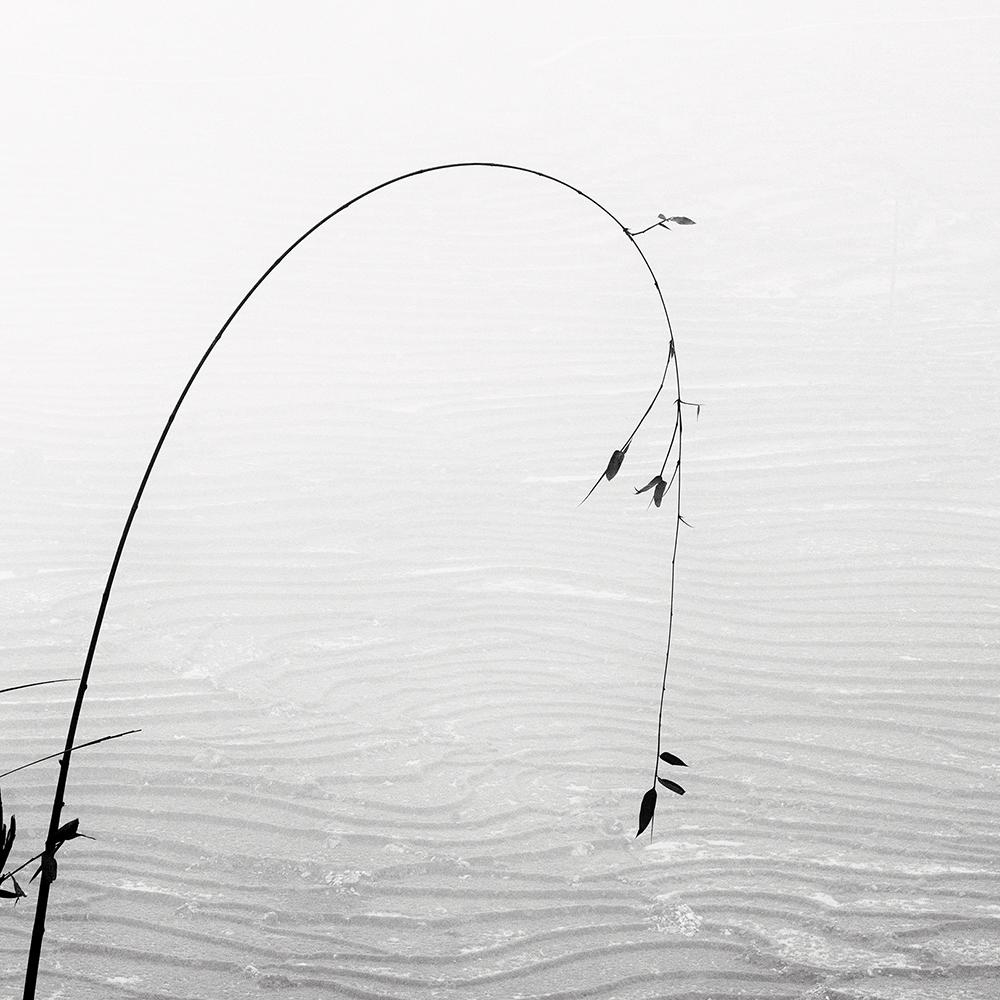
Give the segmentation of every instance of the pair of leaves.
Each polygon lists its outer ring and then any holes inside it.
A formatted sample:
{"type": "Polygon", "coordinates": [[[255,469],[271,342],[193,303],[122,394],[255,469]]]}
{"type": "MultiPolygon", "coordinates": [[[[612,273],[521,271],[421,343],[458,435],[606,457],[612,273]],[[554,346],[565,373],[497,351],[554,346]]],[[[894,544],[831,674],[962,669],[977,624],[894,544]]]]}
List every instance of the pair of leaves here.
{"type": "MultiPolygon", "coordinates": [[[[654,488],[653,503],[659,508],[665,494],[670,488],[680,469],[680,461],[678,460],[675,465],[674,470],[669,481],[665,481],[661,474],[656,476],[641,489],[634,489],[637,495],[654,488]]],[[[673,437],[671,440],[671,448],[673,443],[673,437]]]]}
{"type": "MultiPolygon", "coordinates": [[[[640,805],[638,825],[636,837],[640,836],[653,820],[657,799],[657,790],[655,785],[644,794],[640,805]]],[[[656,782],[678,795],[685,795],[685,789],[678,783],[657,775],[656,782]]],[[[668,764],[678,766],[688,766],[682,759],[668,752],[663,752],[659,755],[661,760],[668,764]]]]}
{"type": "MultiPolygon", "coordinates": [[[[685,789],[678,783],[657,775],[657,781],[662,785],[676,794],[681,795],[685,795],[685,789]]],[[[682,759],[675,755],[664,751],[659,754],[660,760],[667,764],[675,766],[688,767],[682,759]]]]}
{"type": "Polygon", "coordinates": [[[662,501],[667,488],[667,482],[658,474],[645,486],[640,489],[634,489],[637,495],[654,488],[653,498],[653,502],[658,509],[661,505],[662,501]]]}
{"type": "Polygon", "coordinates": [[[33,882],[39,875],[46,871],[46,877],[49,882],[55,882],[57,875],[57,863],[55,854],[66,841],[82,837],[93,840],[94,838],[79,832],[79,819],[77,818],[62,825],[57,831],[52,854],[43,854],[39,867],[28,881],[33,882]]]}
{"type": "MultiPolygon", "coordinates": [[[[653,820],[657,799],[657,790],[655,786],[645,793],[640,805],[638,827],[636,837],[640,836],[653,820]]],[[[685,795],[685,789],[677,783],[661,777],[657,777],[657,781],[662,785],[678,795],[685,795]]]]}

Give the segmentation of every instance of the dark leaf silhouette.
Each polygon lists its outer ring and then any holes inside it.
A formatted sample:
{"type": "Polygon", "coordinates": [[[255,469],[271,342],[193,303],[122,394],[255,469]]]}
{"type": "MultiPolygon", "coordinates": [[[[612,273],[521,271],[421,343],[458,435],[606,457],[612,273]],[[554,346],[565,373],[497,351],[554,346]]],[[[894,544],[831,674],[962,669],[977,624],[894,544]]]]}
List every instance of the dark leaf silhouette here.
{"type": "Polygon", "coordinates": [[[694,220],[684,216],[679,216],[677,217],[671,217],[665,220],[680,225],[694,225],[694,220]]]}
{"type": "Polygon", "coordinates": [[[0,898],[9,899],[14,899],[16,900],[24,896],[25,894],[15,882],[15,890],[0,889],[0,898]]]}
{"type": "Polygon", "coordinates": [[[16,821],[14,815],[11,816],[9,828],[3,823],[3,815],[2,796],[0,796],[0,874],[6,864],[16,836],[16,821]]]}
{"type": "Polygon", "coordinates": [[[28,882],[33,882],[44,870],[50,882],[55,882],[57,875],[58,865],[55,857],[43,855],[39,866],[28,882]]]}
{"type": "Polygon", "coordinates": [[[625,452],[619,449],[614,451],[609,461],[605,474],[605,476],[609,481],[613,479],[618,472],[621,466],[625,456],[625,452]]]}
{"type": "Polygon", "coordinates": [[[79,819],[74,819],[60,827],[56,835],[56,844],[55,849],[58,850],[66,841],[78,838],[84,838],[93,840],[94,838],[81,833],[78,828],[79,824],[79,819]]]}
{"type": "Polygon", "coordinates": [[[683,760],[676,756],[668,752],[661,752],[659,756],[661,760],[668,764],[679,766],[687,766],[683,760]]]}
{"type": "Polygon", "coordinates": [[[658,777],[657,780],[665,787],[679,795],[685,795],[685,789],[677,783],[662,777],[658,777]]]}
{"type": "Polygon", "coordinates": [[[597,487],[604,479],[611,480],[618,472],[624,459],[628,444],[624,448],[615,450],[612,455],[605,471],[593,485],[577,506],[581,505],[587,500],[597,487]]]}
{"type": "Polygon", "coordinates": [[[655,810],[657,796],[657,792],[655,786],[647,791],[644,795],[640,806],[638,831],[636,837],[640,836],[652,821],[655,810]]]}
{"type": "Polygon", "coordinates": [[[61,826],[57,832],[55,840],[61,842],[81,836],[78,830],[79,818],[72,820],[61,826]]]}
{"type": "Polygon", "coordinates": [[[662,213],[658,213],[658,219],[663,222],[664,222],[668,221],[666,216],[662,213]]]}
{"type": "Polygon", "coordinates": [[[686,525],[686,526],[690,528],[692,527],[690,523],[683,517],[683,516],[679,515],[678,516],[679,521],[686,525]]]}
{"type": "Polygon", "coordinates": [[[0,829],[0,872],[6,864],[10,854],[16,835],[16,819],[12,815],[9,828],[0,829]]]}
{"type": "Polygon", "coordinates": [[[659,475],[651,480],[648,484],[640,489],[634,489],[637,495],[652,489],[654,490],[653,499],[653,503],[659,508],[669,484],[659,475]]]}

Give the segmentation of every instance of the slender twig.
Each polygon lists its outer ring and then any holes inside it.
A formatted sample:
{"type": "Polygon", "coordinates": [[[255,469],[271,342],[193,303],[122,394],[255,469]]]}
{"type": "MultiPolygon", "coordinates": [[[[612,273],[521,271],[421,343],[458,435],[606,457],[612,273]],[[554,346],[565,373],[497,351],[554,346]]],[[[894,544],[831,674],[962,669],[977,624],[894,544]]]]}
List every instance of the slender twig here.
{"type": "MultiPolygon", "coordinates": [[[[289,245],[258,278],[232,311],[210,343],[185,384],[166,420],[141,479],[116,547],[97,612],[66,735],[65,750],[61,758],[43,859],[54,859],[74,742],[97,646],[117,571],[135,517],[153,469],[178,412],[203,367],[238,314],[268,276],[307,238],[346,209],[374,193],[404,180],[440,171],[472,167],[514,171],[547,180],[579,195],[610,219],[629,241],[642,260],[653,281],[666,319],[669,337],[668,357],[660,387],[654,397],[655,401],[666,377],[672,357],[676,361],[673,335],[664,299],[652,267],[631,233],[609,209],[577,187],[550,174],[518,165],[481,161],[464,161],[423,168],[402,174],[374,186],[345,202],[309,228],[289,245]]],[[[54,866],[43,862],[25,975],[24,1000],[34,1000],[49,894],[54,866]]],[[[673,575],[671,581],[671,616],[672,620],[673,575]]],[[[681,396],[679,375],[677,381],[677,397],[681,396]]]]}
{"type": "Polygon", "coordinates": [[[64,678],[28,683],[2,689],[0,689],[0,694],[34,687],[67,682],[78,679],[77,678],[64,678]]]}
{"type": "MultiPolygon", "coordinates": [[[[626,447],[631,444],[633,439],[651,410],[664,386],[669,369],[671,360],[675,358],[675,347],[672,336],[668,345],[668,354],[666,364],[657,389],[650,403],[626,441],[626,447]]],[[[643,254],[643,259],[651,273],[656,285],[656,279],[648,262],[643,254]]],[[[663,306],[665,313],[666,311],[665,302],[663,306]]],[[[636,244],[636,249],[639,249],[636,244]]],[[[638,251],[642,254],[641,250],[638,251]]]]}
{"type": "MultiPolygon", "coordinates": [[[[654,274],[653,279],[667,326],[669,338],[668,362],[673,358],[676,390],[676,413],[674,431],[661,471],[661,476],[676,435],[677,455],[674,477],[677,481],[674,535],[671,556],[671,566],[668,596],[668,625],[657,720],[656,754],[652,787],[655,793],[659,771],[662,744],[663,710],[670,659],[675,598],[676,566],[681,518],[682,452],[683,440],[683,420],[680,400],[682,396],[679,368],[675,341],[670,317],[662,291],[654,274]]],[[[650,833],[652,837],[654,819],[650,816],[650,833]]]]}
{"type": "Polygon", "coordinates": [[[666,468],[666,465],[672,451],[674,443],[678,436],[679,427],[679,423],[675,421],[672,435],[670,441],[666,450],[663,462],[661,466],[660,474],[661,478],[666,468]]]}
{"type": "Polygon", "coordinates": [[[635,236],[640,236],[658,227],[670,230],[671,227],[666,225],[665,221],[658,221],[643,229],[636,231],[630,231],[630,235],[635,236]]]}
{"type": "Polygon", "coordinates": [[[46,851],[42,851],[27,860],[17,867],[0,875],[0,883],[12,877],[29,865],[42,858],[46,851]]]}
{"type": "MultiPolygon", "coordinates": [[[[140,729],[135,729],[126,731],[77,744],[70,749],[73,751],[143,731],[140,729]]],[[[52,759],[62,756],[66,751],[62,750],[60,751],[43,757],[21,765],[5,772],[0,773],[0,778],[4,778],[20,771],[52,759]]]]}

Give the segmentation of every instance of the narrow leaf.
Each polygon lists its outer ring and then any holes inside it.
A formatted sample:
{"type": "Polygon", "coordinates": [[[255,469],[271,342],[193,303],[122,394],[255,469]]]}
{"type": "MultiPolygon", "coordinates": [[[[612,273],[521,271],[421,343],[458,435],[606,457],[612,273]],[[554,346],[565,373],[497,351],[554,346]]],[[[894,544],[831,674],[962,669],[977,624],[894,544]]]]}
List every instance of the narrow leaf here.
{"type": "Polygon", "coordinates": [[[640,807],[638,824],[638,829],[636,837],[640,836],[649,825],[653,818],[656,804],[657,792],[655,786],[644,794],[640,807]]]}
{"type": "Polygon", "coordinates": [[[56,834],[56,841],[65,841],[80,836],[78,829],[79,823],[79,818],[70,821],[59,828],[56,834]]]}
{"type": "Polygon", "coordinates": [[[679,795],[685,795],[685,789],[677,783],[659,776],[657,780],[665,787],[679,795]]]}
{"type": "Polygon", "coordinates": [[[12,814],[9,828],[0,829],[0,871],[1,873],[8,860],[16,835],[16,819],[12,814]]]}
{"type": "Polygon", "coordinates": [[[654,503],[657,508],[660,507],[667,485],[661,477],[656,486],[653,497],[654,503]]]}
{"type": "Polygon", "coordinates": [[[0,898],[9,899],[17,899],[24,895],[24,892],[18,893],[19,892],[4,889],[0,889],[0,898]]]}
{"type": "Polygon", "coordinates": [[[625,456],[624,451],[619,449],[614,451],[609,461],[605,474],[605,476],[609,481],[613,479],[618,472],[621,466],[625,456]]]}
{"type": "Polygon", "coordinates": [[[677,217],[671,217],[666,220],[667,221],[675,223],[679,225],[694,225],[695,221],[685,216],[679,216],[677,217]]]}
{"type": "Polygon", "coordinates": [[[659,755],[661,760],[668,764],[679,766],[687,766],[683,760],[676,756],[668,752],[663,752],[659,755]]]}
{"type": "Polygon", "coordinates": [[[658,483],[662,481],[660,476],[656,476],[645,486],[640,489],[634,489],[637,495],[645,492],[657,486],[658,483]]]}

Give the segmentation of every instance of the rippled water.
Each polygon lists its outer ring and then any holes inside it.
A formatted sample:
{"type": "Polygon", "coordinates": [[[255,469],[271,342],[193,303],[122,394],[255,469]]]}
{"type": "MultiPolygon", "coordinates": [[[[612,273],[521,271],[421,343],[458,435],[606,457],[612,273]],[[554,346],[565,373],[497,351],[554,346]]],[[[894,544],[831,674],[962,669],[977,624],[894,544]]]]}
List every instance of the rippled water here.
{"type": "MultiPolygon", "coordinates": [[[[685,427],[684,516],[664,745],[689,761],[684,798],[661,796],[653,839],[632,836],[653,761],[672,521],[631,493],[657,470],[669,429],[669,407],[656,411],[618,478],[575,506],[650,399],[666,348],[649,279],[615,227],[578,201],[525,178],[478,176],[387,193],[303,247],[239,318],[180,418],[136,523],[107,618],[81,737],[141,726],[142,734],[76,755],[66,808],[96,840],[64,847],[43,959],[43,996],[170,998],[258,996],[412,998],[988,998],[1000,983],[997,780],[998,525],[995,489],[998,360],[995,305],[981,295],[997,255],[966,208],[918,205],[918,189],[903,187],[890,295],[892,206],[855,191],[858,225],[846,231],[837,217],[846,192],[787,176],[779,189],[734,183],[701,208],[698,230],[646,238],[673,310],[685,393],[704,407],[685,427]]],[[[0,527],[3,682],[18,683],[77,671],[118,529],[159,423],[211,329],[176,331],[166,295],[144,329],[92,334],[96,352],[81,352],[73,329],[18,347],[19,371],[48,370],[50,379],[12,381],[2,406],[5,522],[0,527]]],[[[69,692],[55,686],[0,697],[4,734],[0,770],[57,746],[69,692]]],[[[3,782],[24,839],[39,837],[54,771],[37,768],[3,782]]],[[[4,910],[1,995],[14,996],[32,912],[4,910]]],[[[191,293],[213,324],[229,309],[210,288],[191,293]]],[[[121,291],[120,306],[139,315],[151,291],[121,291]]],[[[618,193],[634,205],[642,172],[618,193]]]]}

